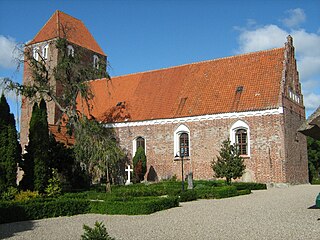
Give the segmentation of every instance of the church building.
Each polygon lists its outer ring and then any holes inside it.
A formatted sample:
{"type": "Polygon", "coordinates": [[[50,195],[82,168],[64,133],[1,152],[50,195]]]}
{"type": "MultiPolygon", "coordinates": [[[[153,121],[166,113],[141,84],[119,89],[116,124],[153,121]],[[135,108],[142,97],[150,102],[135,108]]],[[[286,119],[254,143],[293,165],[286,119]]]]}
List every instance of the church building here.
{"type": "MultiPolygon", "coordinates": [[[[241,180],[268,183],[283,183],[296,184],[308,182],[308,167],[306,137],[297,130],[305,120],[305,111],[296,63],[292,36],[288,36],[284,47],[166,68],[114,77],[109,81],[105,79],[93,79],[88,82],[94,95],[91,114],[108,128],[114,128],[122,148],[126,150],[129,159],[133,158],[138,147],[143,146],[147,157],[147,172],[146,177],[151,182],[176,176],[181,179],[181,157],[183,157],[185,174],[192,172],[195,179],[212,179],[214,175],[210,164],[217,156],[223,141],[229,139],[232,143],[237,145],[247,167],[241,180]]],[[[79,49],[85,49],[87,62],[95,67],[99,64],[107,62],[106,56],[82,22],[60,11],[56,11],[36,36],[29,44],[36,52],[45,56],[49,64],[57,64],[58,56],[54,43],[63,31],[62,26],[70,26],[72,30],[68,38],[70,54],[76,54],[79,49]]],[[[28,129],[32,108],[30,100],[23,99],[21,122],[21,145],[26,145],[28,141],[28,129]]],[[[57,120],[57,108],[50,102],[48,108],[48,124],[55,124],[57,120]]],[[[25,67],[24,84],[32,80],[25,67]]],[[[56,83],[57,92],[60,86],[56,83]]]]}

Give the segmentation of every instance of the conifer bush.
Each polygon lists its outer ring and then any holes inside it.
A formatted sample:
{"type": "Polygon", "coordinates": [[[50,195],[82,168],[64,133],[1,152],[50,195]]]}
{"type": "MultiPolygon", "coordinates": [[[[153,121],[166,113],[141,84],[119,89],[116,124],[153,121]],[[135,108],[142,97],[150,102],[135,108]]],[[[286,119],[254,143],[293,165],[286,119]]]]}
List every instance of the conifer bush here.
{"type": "Polygon", "coordinates": [[[134,181],[138,183],[144,180],[144,175],[145,175],[147,171],[146,162],[146,157],[144,149],[141,147],[140,146],[137,150],[135,155],[133,159],[134,175],[134,181]]]}
{"type": "Polygon", "coordinates": [[[110,237],[103,222],[95,222],[95,224],[93,228],[90,227],[86,225],[83,225],[84,233],[85,234],[81,235],[81,240],[115,240],[115,238],[110,237]]]}
{"type": "Polygon", "coordinates": [[[224,141],[223,142],[220,152],[219,150],[219,156],[217,156],[217,161],[212,160],[212,165],[211,165],[214,172],[215,177],[220,178],[226,178],[227,185],[231,183],[231,179],[236,179],[242,176],[244,172],[245,168],[244,162],[241,156],[240,156],[236,146],[231,144],[230,140],[229,139],[224,141]]]}

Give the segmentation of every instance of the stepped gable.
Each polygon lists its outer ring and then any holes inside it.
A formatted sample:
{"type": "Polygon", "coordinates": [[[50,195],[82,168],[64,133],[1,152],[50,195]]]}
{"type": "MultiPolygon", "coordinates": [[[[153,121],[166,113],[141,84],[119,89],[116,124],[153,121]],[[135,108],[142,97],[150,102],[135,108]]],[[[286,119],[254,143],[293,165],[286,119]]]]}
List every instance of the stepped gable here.
{"type": "Polygon", "coordinates": [[[109,114],[110,110],[114,111],[114,106],[122,106],[120,111],[125,111],[130,118],[124,121],[139,121],[157,119],[165,119],[212,114],[272,109],[280,107],[280,88],[283,72],[284,52],[286,48],[278,48],[269,50],[218,59],[157,70],[115,77],[108,81],[104,79],[90,81],[91,86],[94,96],[92,103],[93,107],[91,114],[101,121],[105,121],[105,116],[109,114]]]}
{"type": "Polygon", "coordinates": [[[80,46],[91,50],[102,55],[106,56],[105,54],[93,37],[82,21],[75,18],[58,10],[57,10],[37,34],[34,38],[29,44],[29,45],[41,42],[46,41],[59,37],[64,37],[66,36],[65,32],[67,32],[67,37],[68,41],[75,44],[80,46]]]}

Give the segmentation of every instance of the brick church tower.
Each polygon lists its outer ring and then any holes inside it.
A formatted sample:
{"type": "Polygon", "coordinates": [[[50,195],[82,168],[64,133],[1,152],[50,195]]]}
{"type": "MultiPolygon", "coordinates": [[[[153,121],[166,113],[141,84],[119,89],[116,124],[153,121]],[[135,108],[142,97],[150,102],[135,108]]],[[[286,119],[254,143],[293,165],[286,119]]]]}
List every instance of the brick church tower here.
{"type": "MultiPolygon", "coordinates": [[[[32,41],[27,44],[26,48],[31,50],[34,58],[39,61],[44,61],[47,69],[50,75],[50,84],[54,89],[58,96],[62,86],[53,78],[53,71],[57,64],[60,57],[55,42],[60,38],[66,38],[68,43],[67,49],[68,54],[75,55],[81,52],[81,62],[88,65],[97,68],[99,64],[106,67],[107,57],[88,30],[82,21],[75,18],[62,12],[57,10],[37,34],[32,41]]],[[[20,142],[23,150],[28,141],[28,136],[29,126],[34,100],[23,97],[22,99],[21,114],[21,123],[20,142]]],[[[60,113],[58,108],[53,101],[47,101],[48,117],[48,124],[56,124],[60,117],[60,113]]],[[[27,62],[25,63],[24,70],[23,84],[27,85],[32,82],[32,75],[27,62]]]]}

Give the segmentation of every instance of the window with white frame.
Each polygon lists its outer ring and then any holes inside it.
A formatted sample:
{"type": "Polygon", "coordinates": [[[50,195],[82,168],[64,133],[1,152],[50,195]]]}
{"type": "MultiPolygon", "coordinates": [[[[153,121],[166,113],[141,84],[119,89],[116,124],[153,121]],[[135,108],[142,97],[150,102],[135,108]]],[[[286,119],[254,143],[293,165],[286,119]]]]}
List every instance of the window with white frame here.
{"type": "Polygon", "coordinates": [[[67,48],[67,55],[70,56],[74,57],[74,48],[70,45],[68,45],[67,48]]]}
{"type": "Polygon", "coordinates": [[[93,58],[93,64],[94,68],[99,69],[99,57],[96,55],[94,55],[93,58]]]}
{"type": "Polygon", "coordinates": [[[45,61],[48,57],[48,44],[46,45],[42,48],[42,57],[45,61]]]}
{"type": "Polygon", "coordinates": [[[39,58],[39,49],[40,48],[37,47],[33,48],[33,57],[37,62],[39,58]]]}
{"type": "Polygon", "coordinates": [[[238,150],[240,155],[245,156],[250,156],[250,129],[248,125],[248,124],[241,120],[239,120],[233,124],[230,130],[230,138],[231,144],[235,144],[238,150]]]}
{"type": "Polygon", "coordinates": [[[146,149],[145,138],[144,138],[140,136],[136,138],[133,141],[133,156],[134,156],[138,148],[141,147],[145,150],[145,154],[146,153],[146,149]]]}
{"type": "Polygon", "coordinates": [[[175,130],[174,135],[174,156],[185,157],[189,157],[190,155],[190,151],[191,147],[190,143],[190,131],[188,127],[182,124],[175,130]]]}

